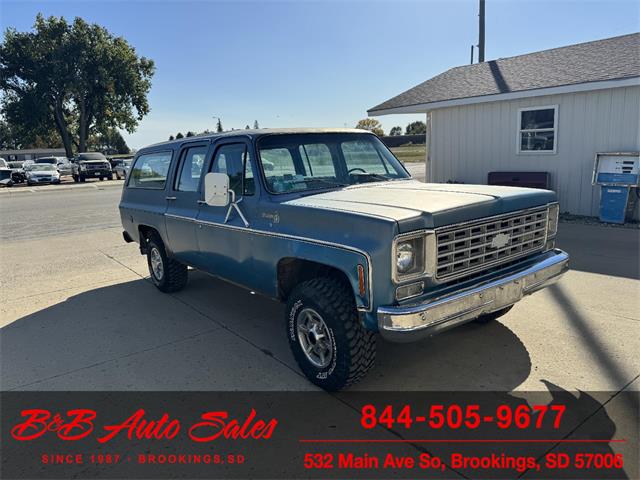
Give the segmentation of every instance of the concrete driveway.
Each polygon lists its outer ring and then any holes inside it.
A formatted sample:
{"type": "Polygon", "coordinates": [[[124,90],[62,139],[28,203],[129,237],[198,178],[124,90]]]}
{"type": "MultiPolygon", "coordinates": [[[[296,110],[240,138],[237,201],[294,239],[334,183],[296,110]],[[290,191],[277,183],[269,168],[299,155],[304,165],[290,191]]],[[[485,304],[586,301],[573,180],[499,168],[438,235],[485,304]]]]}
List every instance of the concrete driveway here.
{"type": "MultiPolygon", "coordinates": [[[[38,193],[0,198],[3,219],[0,286],[2,321],[2,389],[102,390],[301,389],[313,388],[300,374],[285,341],[282,305],[194,270],[187,289],[174,295],[161,294],[149,281],[145,258],[139,255],[136,245],[123,243],[116,208],[120,190],[106,188],[48,194],[38,193]],[[34,210],[34,202],[41,206],[37,223],[24,212],[34,210]]],[[[470,324],[429,340],[409,345],[397,345],[380,342],[377,366],[356,389],[499,390],[545,390],[543,379],[567,389],[618,391],[625,388],[639,389],[640,357],[640,330],[639,231],[562,223],[558,244],[572,254],[572,270],[558,285],[523,300],[504,319],[485,326],[470,324]]]]}
{"type": "MultiPolygon", "coordinates": [[[[0,390],[184,390],[315,390],[299,371],[286,342],[282,305],[202,273],[192,270],[187,289],[173,295],[161,294],[149,281],[145,257],[140,256],[136,245],[123,243],[117,208],[121,188],[103,187],[54,191],[50,190],[0,196],[0,390]]],[[[561,223],[558,245],[572,254],[572,270],[556,285],[521,301],[508,315],[488,325],[469,324],[419,343],[402,345],[379,342],[377,365],[354,390],[514,391],[539,391],[551,401],[555,386],[571,392],[592,391],[596,403],[575,400],[584,407],[573,425],[579,438],[613,423],[617,438],[635,438],[637,426],[625,420],[638,412],[640,329],[639,230],[561,223]]],[[[611,449],[632,459],[637,445],[616,442],[611,449]]],[[[344,408],[343,400],[331,398],[335,408],[344,408]]]]}

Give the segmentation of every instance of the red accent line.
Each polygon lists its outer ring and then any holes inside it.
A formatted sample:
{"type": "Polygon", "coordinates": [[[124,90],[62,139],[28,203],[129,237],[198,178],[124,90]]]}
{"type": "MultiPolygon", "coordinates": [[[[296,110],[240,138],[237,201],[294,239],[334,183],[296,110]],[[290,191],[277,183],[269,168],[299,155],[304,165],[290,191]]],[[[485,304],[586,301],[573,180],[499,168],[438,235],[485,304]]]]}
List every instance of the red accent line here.
{"type": "Polygon", "coordinates": [[[559,443],[622,443],[627,442],[627,439],[441,439],[391,439],[387,440],[379,439],[299,439],[299,443],[550,443],[554,442],[559,443]]]}

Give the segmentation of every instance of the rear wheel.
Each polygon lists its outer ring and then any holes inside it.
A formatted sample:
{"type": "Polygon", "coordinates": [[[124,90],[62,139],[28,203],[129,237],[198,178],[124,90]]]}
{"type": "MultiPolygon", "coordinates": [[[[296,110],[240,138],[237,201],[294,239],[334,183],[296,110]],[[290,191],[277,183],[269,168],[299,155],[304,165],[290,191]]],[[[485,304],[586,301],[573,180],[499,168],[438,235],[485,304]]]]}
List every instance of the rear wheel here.
{"type": "Polygon", "coordinates": [[[168,256],[164,247],[162,240],[156,235],[152,235],[148,240],[146,249],[147,253],[148,266],[151,278],[156,287],[163,292],[168,293],[179,291],[186,285],[188,278],[188,271],[187,266],[168,256]]]}
{"type": "Polygon", "coordinates": [[[513,304],[500,310],[486,314],[480,316],[474,320],[476,323],[485,324],[495,320],[501,317],[509,312],[513,308],[513,304]]]}
{"type": "Polygon", "coordinates": [[[376,350],[376,337],[374,333],[364,328],[358,318],[353,296],[348,288],[332,278],[317,278],[300,284],[294,290],[287,301],[287,334],[294,357],[303,372],[311,382],[328,391],[336,391],[355,383],[364,377],[374,363],[376,350]]]}

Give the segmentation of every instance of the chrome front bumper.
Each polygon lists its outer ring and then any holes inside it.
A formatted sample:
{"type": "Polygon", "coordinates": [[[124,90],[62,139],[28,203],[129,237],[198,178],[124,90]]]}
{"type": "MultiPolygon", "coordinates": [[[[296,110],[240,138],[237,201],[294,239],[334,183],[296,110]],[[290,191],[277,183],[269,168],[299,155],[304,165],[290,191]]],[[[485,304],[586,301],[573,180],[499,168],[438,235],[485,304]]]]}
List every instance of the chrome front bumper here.
{"type": "Polygon", "coordinates": [[[509,275],[485,282],[477,286],[420,304],[408,306],[379,307],[377,311],[378,325],[381,334],[387,341],[406,342],[418,340],[470,321],[482,314],[493,312],[514,304],[522,298],[555,282],[568,270],[569,255],[558,248],[546,253],[541,260],[509,275]]]}

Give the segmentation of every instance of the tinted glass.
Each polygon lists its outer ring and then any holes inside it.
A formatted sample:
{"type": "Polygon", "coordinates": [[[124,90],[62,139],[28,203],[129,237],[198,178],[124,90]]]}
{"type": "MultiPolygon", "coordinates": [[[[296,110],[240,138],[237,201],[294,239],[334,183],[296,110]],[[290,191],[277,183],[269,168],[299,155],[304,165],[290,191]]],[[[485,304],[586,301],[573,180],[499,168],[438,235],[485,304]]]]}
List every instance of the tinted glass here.
{"type": "Polygon", "coordinates": [[[542,110],[530,110],[521,112],[521,130],[543,129],[554,128],[554,109],[544,109],[542,110]]]}
{"type": "Polygon", "coordinates": [[[81,153],[77,156],[80,161],[85,160],[106,160],[106,158],[103,154],[96,152],[92,152],[88,153],[81,153]]]}
{"type": "Polygon", "coordinates": [[[137,159],[131,171],[130,178],[128,186],[136,188],[164,189],[165,184],[168,171],[170,166],[172,154],[171,152],[161,152],[142,155],[137,159]]]}
{"type": "Polygon", "coordinates": [[[196,192],[198,189],[200,178],[202,174],[207,147],[206,146],[190,147],[183,154],[182,164],[176,187],[176,190],[188,192],[196,192]]]}

